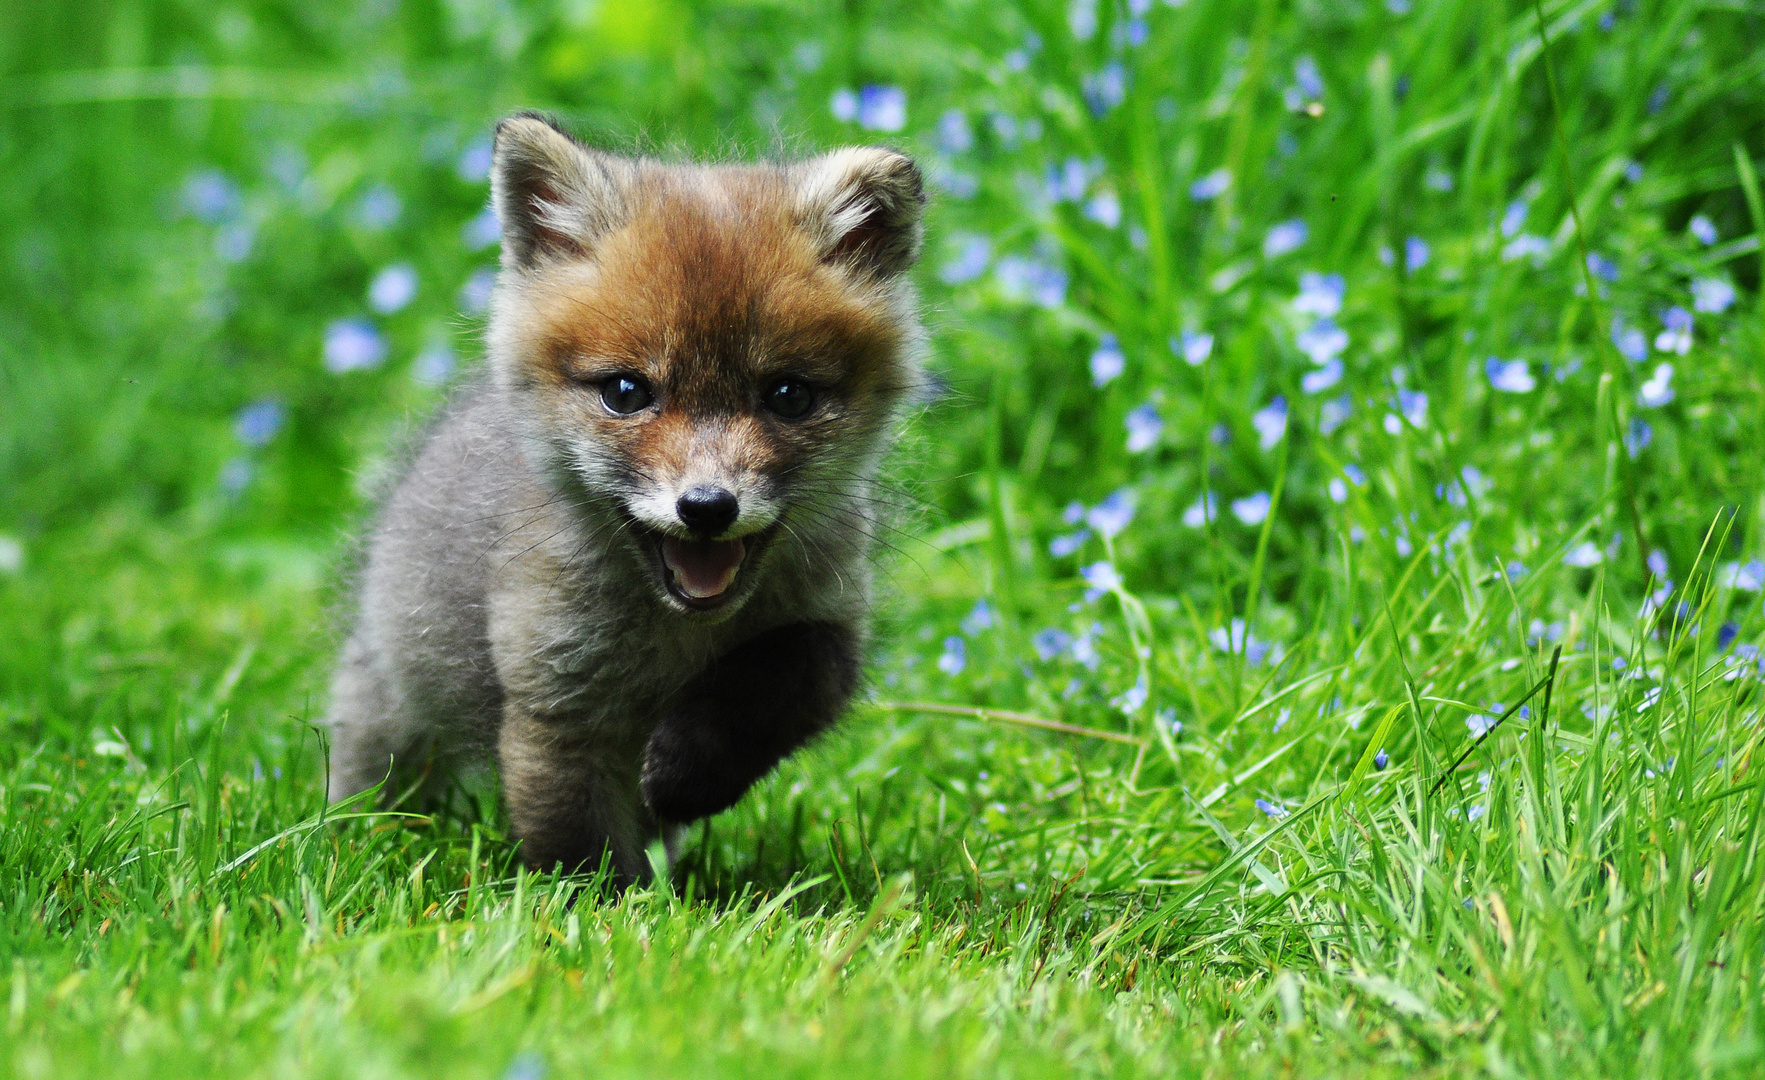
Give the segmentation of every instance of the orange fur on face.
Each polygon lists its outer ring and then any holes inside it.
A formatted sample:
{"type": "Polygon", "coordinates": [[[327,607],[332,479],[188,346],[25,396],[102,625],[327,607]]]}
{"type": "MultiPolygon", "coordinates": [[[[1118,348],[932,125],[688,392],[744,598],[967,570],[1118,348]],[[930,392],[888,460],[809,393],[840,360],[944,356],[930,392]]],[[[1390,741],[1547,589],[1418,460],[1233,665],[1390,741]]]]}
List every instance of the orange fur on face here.
{"type": "Polygon", "coordinates": [[[587,439],[625,463],[631,475],[665,483],[689,470],[695,455],[711,455],[720,469],[775,479],[842,439],[864,441],[886,423],[907,386],[904,333],[887,289],[859,269],[826,259],[797,219],[789,176],[774,168],[680,169],[656,167],[638,188],[628,221],[595,242],[583,257],[540,265],[523,280],[504,323],[518,328],[517,382],[533,388],[552,419],[554,440],[587,439]],[[638,375],[652,388],[658,407],[628,417],[613,414],[601,404],[599,385],[616,375],[638,375]],[[761,399],[763,390],[786,375],[809,382],[818,393],[812,414],[791,422],[768,412],[761,399]]]}

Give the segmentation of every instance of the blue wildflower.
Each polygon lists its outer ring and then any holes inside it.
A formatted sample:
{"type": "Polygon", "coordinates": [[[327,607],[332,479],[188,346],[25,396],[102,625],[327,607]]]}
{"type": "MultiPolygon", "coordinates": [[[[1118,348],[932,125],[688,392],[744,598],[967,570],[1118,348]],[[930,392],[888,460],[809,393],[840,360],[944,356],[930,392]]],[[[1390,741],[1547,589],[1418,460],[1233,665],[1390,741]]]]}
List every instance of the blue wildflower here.
{"type": "Polygon", "coordinates": [[[495,286],[496,278],[495,272],[487,267],[480,267],[472,272],[460,289],[458,297],[460,306],[466,313],[476,315],[482,314],[487,310],[495,286]]]}
{"type": "Polygon", "coordinates": [[[1113,191],[1104,190],[1099,192],[1087,203],[1084,211],[1085,217],[1102,225],[1106,228],[1113,229],[1120,225],[1122,214],[1120,199],[1113,191]]]}
{"type": "Polygon", "coordinates": [[[1127,91],[1127,72],[1121,61],[1112,61],[1099,71],[1083,77],[1081,84],[1082,94],[1093,115],[1101,117],[1123,102],[1127,91]]]}
{"type": "Polygon", "coordinates": [[[1229,169],[1220,168],[1191,183],[1189,193],[1192,199],[1199,202],[1213,199],[1224,193],[1231,185],[1233,178],[1229,169]]]}
{"type": "Polygon", "coordinates": [[[1718,231],[1710,218],[1703,214],[1697,214],[1692,217],[1688,223],[1688,231],[1698,240],[1707,246],[1715,244],[1719,238],[1718,231]]]}
{"type": "Polygon", "coordinates": [[[1165,424],[1152,403],[1146,403],[1129,412],[1125,419],[1128,434],[1126,446],[1129,453],[1139,453],[1150,449],[1156,445],[1165,424]]]}
{"type": "Polygon", "coordinates": [[[334,320],[325,329],[323,350],[324,365],[329,372],[336,374],[377,367],[386,357],[387,345],[374,325],[360,318],[334,320]]]}
{"type": "Polygon", "coordinates": [[[1679,306],[1672,306],[1662,313],[1664,329],[1655,339],[1656,350],[1684,355],[1688,353],[1692,344],[1693,317],[1690,312],[1679,306]]]}
{"type": "Polygon", "coordinates": [[[1486,374],[1493,388],[1499,391],[1511,393],[1528,393],[1536,388],[1536,381],[1525,361],[1521,360],[1504,361],[1491,356],[1486,362],[1486,374]]]}
{"type": "Polygon", "coordinates": [[[1324,88],[1319,69],[1315,59],[1309,55],[1302,55],[1296,59],[1294,66],[1295,85],[1309,99],[1315,100],[1322,97],[1324,88]]]}
{"type": "Polygon", "coordinates": [[[1726,651],[1738,635],[1740,630],[1739,625],[1730,619],[1722,623],[1718,630],[1717,644],[1719,651],[1726,651]]]}
{"type": "Polygon", "coordinates": [[[1091,535],[1089,529],[1080,529],[1073,533],[1054,537],[1050,542],[1049,547],[1050,555],[1054,558],[1066,558],[1080,551],[1091,535]]]}
{"type": "Polygon", "coordinates": [[[1288,419],[1288,408],[1286,398],[1277,395],[1269,405],[1253,414],[1252,423],[1259,435],[1259,446],[1265,452],[1273,448],[1285,436],[1288,419]]]}
{"type": "Polygon", "coordinates": [[[1205,524],[1217,517],[1217,500],[1210,491],[1203,499],[1199,499],[1183,512],[1182,520],[1185,525],[1191,528],[1200,528],[1205,524]]]}
{"type": "Polygon", "coordinates": [[[836,90],[830,99],[830,111],[835,118],[843,122],[852,122],[858,117],[859,101],[858,95],[848,88],[841,88],[836,90]]]}
{"type": "Polygon", "coordinates": [[[1551,252],[1551,244],[1547,239],[1531,234],[1522,234],[1511,241],[1502,248],[1501,256],[1504,261],[1513,261],[1524,258],[1531,258],[1536,264],[1551,252]]]}
{"type": "Polygon", "coordinates": [[[1756,593],[1765,588],[1765,561],[1754,559],[1744,564],[1734,563],[1725,564],[1721,569],[1720,582],[1723,586],[1756,593]]]}
{"type": "Polygon", "coordinates": [[[242,262],[248,257],[256,235],[256,223],[250,220],[237,220],[224,225],[216,234],[214,241],[214,250],[216,257],[224,263],[235,264],[242,262]]]}
{"type": "Polygon", "coordinates": [[[1008,255],[999,259],[995,265],[994,273],[1002,292],[1010,299],[1027,300],[1045,308],[1057,308],[1064,302],[1068,279],[1066,272],[1062,269],[1044,262],[1016,255],[1008,255]]]}
{"type": "Polygon", "coordinates": [[[948,676],[956,676],[966,667],[967,651],[965,640],[957,635],[945,638],[943,651],[937,662],[938,669],[948,676]]]}
{"type": "Polygon", "coordinates": [[[1595,276],[1607,282],[1614,282],[1618,280],[1619,274],[1619,268],[1614,262],[1597,252],[1591,252],[1587,255],[1586,262],[1588,270],[1595,276]]]}
{"type": "Polygon", "coordinates": [[[967,635],[976,636],[995,626],[995,616],[990,606],[985,598],[979,598],[970,612],[962,621],[961,628],[967,635]]]}
{"type": "Polygon", "coordinates": [[[1569,566],[1583,569],[1592,567],[1602,562],[1604,557],[1598,546],[1591,541],[1584,541],[1568,552],[1564,557],[1563,562],[1569,566]]]}
{"type": "Polygon", "coordinates": [[[1092,628],[1075,639],[1070,651],[1072,659],[1093,672],[1101,665],[1102,656],[1096,645],[1095,634],[1101,629],[1096,623],[1092,628]]]}
{"type": "Polygon", "coordinates": [[[545,1080],[546,1072],[545,1058],[533,1051],[524,1051],[513,1058],[500,1080],[545,1080]]]}
{"type": "Polygon", "coordinates": [[[1651,574],[1659,581],[1665,581],[1669,578],[1670,568],[1668,557],[1665,551],[1660,549],[1655,549],[1649,553],[1646,559],[1647,566],[1651,574]]]}
{"type": "Polygon", "coordinates": [[[1646,408],[1657,408],[1670,403],[1676,396],[1671,384],[1674,373],[1673,365],[1664,363],[1657,365],[1654,374],[1638,389],[1638,404],[1646,408]]]}
{"type": "Polygon", "coordinates": [[[907,101],[905,91],[899,86],[865,85],[859,92],[856,117],[859,126],[869,130],[896,132],[903,129],[907,122],[907,101]]]}
{"type": "Polygon", "coordinates": [[[244,457],[234,457],[223,464],[218,480],[222,489],[231,495],[236,495],[249,485],[255,471],[252,462],[244,457]]]}
{"type": "Polygon", "coordinates": [[[1111,699],[1111,704],[1124,714],[1131,716],[1139,711],[1145,704],[1150,695],[1143,675],[1127,690],[1111,699]]]}
{"type": "Polygon", "coordinates": [[[446,341],[442,340],[432,344],[417,355],[412,363],[411,376],[419,385],[436,386],[444,384],[454,371],[456,364],[455,354],[446,341]]]}
{"type": "Polygon", "coordinates": [[[1496,718],[1481,714],[1475,714],[1466,718],[1466,724],[1473,738],[1480,738],[1495,726],[1496,718]]]}
{"type": "Polygon", "coordinates": [[[974,135],[966,114],[960,109],[953,108],[945,111],[940,117],[937,129],[939,146],[945,152],[951,154],[960,154],[972,149],[974,142],[974,135]]]}
{"type": "Polygon", "coordinates": [[[1405,418],[1411,425],[1419,428],[1426,425],[1429,400],[1426,393],[1418,391],[1398,390],[1398,399],[1400,408],[1405,418]]]}
{"type": "Polygon", "coordinates": [[[229,177],[217,170],[207,169],[193,173],[186,181],[180,198],[186,213],[207,224],[219,224],[234,217],[241,208],[242,200],[238,187],[229,177]]]}
{"type": "Polygon", "coordinates": [[[1320,318],[1297,336],[1296,343],[1300,350],[1306,354],[1314,364],[1322,365],[1345,350],[1349,343],[1349,335],[1330,318],[1320,318]]]}
{"type": "Polygon", "coordinates": [[[1500,227],[1501,235],[1505,238],[1512,238],[1518,234],[1523,227],[1529,210],[1529,204],[1527,200],[1517,198],[1508,205],[1501,220],[1500,227]]]}
{"type": "Polygon", "coordinates": [[[1186,330],[1177,338],[1171,338],[1170,345],[1172,351],[1183,358],[1185,362],[1191,366],[1200,366],[1210,357],[1215,340],[1211,334],[1186,330]]]}
{"type": "Polygon", "coordinates": [[[1099,24],[1097,6],[1097,0],[1073,0],[1068,12],[1068,25],[1074,38],[1079,41],[1088,41],[1096,34],[1099,24]]]}
{"type": "Polygon", "coordinates": [[[1075,202],[1083,197],[1091,181],[1094,170],[1082,159],[1076,156],[1069,156],[1060,166],[1049,165],[1045,182],[1045,189],[1050,202],[1075,202]]]}
{"type": "Polygon", "coordinates": [[[386,184],[379,184],[372,187],[360,197],[355,206],[355,216],[359,225],[370,230],[384,230],[395,225],[402,213],[402,199],[386,184]]]}
{"type": "Polygon", "coordinates": [[[1114,566],[1106,561],[1098,561],[1081,569],[1081,576],[1091,588],[1104,592],[1109,592],[1121,587],[1122,581],[1114,566]]]}
{"type": "Polygon", "coordinates": [[[1266,492],[1257,492],[1232,502],[1231,509],[1234,516],[1244,525],[1253,527],[1262,524],[1267,517],[1272,504],[1271,496],[1266,492]]]}
{"type": "Polygon", "coordinates": [[[1325,274],[1307,271],[1300,275],[1300,291],[1292,304],[1293,309],[1298,312],[1325,318],[1334,316],[1340,312],[1345,294],[1345,281],[1341,274],[1325,274]]]}
{"type": "Polygon", "coordinates": [[[1125,529],[1132,521],[1136,511],[1137,497],[1133,488],[1123,487],[1110,494],[1087,514],[1086,523],[1107,539],[1111,539],[1125,529]]]}
{"type": "Polygon", "coordinates": [[[1632,417],[1629,423],[1623,439],[1625,447],[1630,458],[1635,461],[1652,441],[1652,426],[1645,420],[1639,417],[1632,417]]]}
{"type": "Polygon", "coordinates": [[[1073,642],[1072,634],[1056,628],[1046,628],[1033,635],[1032,645],[1041,661],[1048,662],[1068,651],[1073,642]]]}
{"type": "Polygon", "coordinates": [[[476,251],[497,243],[501,237],[500,223],[494,210],[488,206],[462,226],[461,235],[462,241],[467,250],[476,251]]]}
{"type": "Polygon", "coordinates": [[[991,244],[987,238],[973,234],[963,234],[956,238],[960,244],[957,255],[939,269],[939,278],[947,284],[956,285],[975,280],[984,274],[991,260],[991,244]]]}
{"type": "Polygon", "coordinates": [[[407,306],[414,298],[418,289],[418,277],[414,268],[408,263],[396,263],[381,270],[371,281],[368,293],[369,305],[377,312],[384,314],[393,314],[407,306]]]}
{"type": "Polygon", "coordinates": [[[1406,239],[1404,247],[1405,255],[1405,268],[1411,272],[1421,269],[1431,260],[1431,248],[1425,240],[1418,236],[1411,236],[1406,239]]]}
{"type": "Polygon", "coordinates": [[[1262,249],[1265,258],[1274,259],[1294,251],[1304,244],[1308,237],[1308,227],[1302,219],[1293,219],[1279,223],[1271,228],[1264,238],[1262,249]]]}
{"type": "Polygon", "coordinates": [[[1352,416],[1353,406],[1353,398],[1345,393],[1336,398],[1325,401],[1320,408],[1319,429],[1322,434],[1329,435],[1341,427],[1352,416]]]}
{"type": "Polygon", "coordinates": [[[1736,298],[1736,289],[1727,279],[1712,277],[1693,280],[1690,287],[1694,298],[1694,310],[1701,312],[1719,314],[1727,310],[1736,298]]]}
{"type": "Polygon", "coordinates": [[[493,142],[487,138],[481,138],[470,143],[460,154],[455,165],[456,175],[463,181],[470,183],[481,183],[488,179],[493,160],[493,142]]]}
{"type": "Polygon", "coordinates": [[[1334,386],[1340,381],[1344,373],[1344,367],[1339,357],[1331,357],[1319,368],[1303,375],[1301,379],[1301,390],[1307,394],[1315,394],[1334,386]]]}
{"type": "Polygon", "coordinates": [[[258,447],[266,444],[273,439],[283,425],[286,415],[285,407],[276,399],[267,399],[245,407],[236,415],[234,429],[236,437],[247,446],[258,447]]]}
{"type": "Polygon", "coordinates": [[[1121,375],[1125,369],[1125,357],[1120,348],[1115,335],[1106,333],[1101,337],[1099,345],[1090,358],[1089,366],[1094,386],[1101,388],[1121,375]]]}
{"type": "Polygon", "coordinates": [[[1376,770],[1382,771],[1389,765],[1389,756],[1386,750],[1382,748],[1375,754],[1373,761],[1373,765],[1376,770]]]}
{"type": "Polygon", "coordinates": [[[1283,807],[1264,799],[1259,798],[1255,800],[1256,808],[1272,818],[1278,819],[1287,816],[1288,811],[1283,807]]]}
{"type": "Polygon", "coordinates": [[[1625,359],[1633,363],[1642,362],[1648,355],[1647,337],[1640,329],[1627,326],[1621,316],[1615,316],[1612,323],[1611,337],[1614,345],[1625,359]]]}

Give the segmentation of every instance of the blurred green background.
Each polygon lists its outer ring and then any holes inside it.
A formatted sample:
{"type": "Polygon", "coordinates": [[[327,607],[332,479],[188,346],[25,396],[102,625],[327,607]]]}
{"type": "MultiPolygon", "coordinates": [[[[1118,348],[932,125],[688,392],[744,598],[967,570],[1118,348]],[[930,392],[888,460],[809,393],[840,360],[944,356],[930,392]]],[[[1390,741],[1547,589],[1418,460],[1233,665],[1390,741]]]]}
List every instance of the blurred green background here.
{"type": "MultiPolygon", "coordinates": [[[[1757,240],[1734,154],[1761,152],[1759,12],[1746,4],[1556,3],[1545,8],[1557,32],[1565,146],[1580,192],[1591,276],[1583,271],[1529,6],[1354,2],[1220,4],[517,4],[460,2],[339,5],[14,5],[0,35],[0,229],[5,409],[0,425],[1,526],[45,582],[123,580],[154,565],[310,587],[326,582],[387,454],[475,359],[496,229],[485,213],[487,132],[510,109],[544,107],[602,146],[700,156],[804,153],[850,141],[887,140],[919,155],[936,185],[922,279],[947,395],[926,414],[912,465],[913,532],[972,521],[993,547],[970,581],[915,588],[989,595],[1022,580],[1068,580],[1099,548],[1051,557],[1063,511],[1127,489],[1143,523],[1114,542],[1129,581],[1224,621],[1255,591],[1305,626],[1317,619],[1332,536],[1351,523],[1403,546],[1468,518],[1441,491],[1469,467],[1498,484],[1470,515],[1481,560],[1506,564],[1592,520],[1628,536],[1627,580],[1639,590],[1647,573],[1637,539],[1689,560],[1720,506],[1756,522],[1760,456],[1758,324],[1736,308],[1697,315],[1695,355],[1655,351],[1667,308],[1692,309],[1694,280],[1751,297],[1759,284],[1757,240]],[[1341,381],[1307,393],[1330,341],[1308,346],[1293,299],[1303,272],[1343,275],[1341,381]],[[1280,485],[1282,502],[1264,546],[1225,507],[1280,485]],[[1490,361],[1523,361],[1541,389],[1504,396],[1487,379],[1490,361]],[[1412,439],[1384,437],[1401,391],[1426,395],[1412,439]],[[1344,464],[1386,479],[1341,508],[1329,499],[1344,464]],[[1663,411],[1635,404],[1660,359],[1676,365],[1663,411]],[[1277,397],[1292,411],[1291,437],[1275,447],[1255,423],[1277,397]],[[1194,531],[1206,468],[1222,527],[1194,531]],[[1208,365],[1183,362],[1183,334],[1213,341],[1208,365]],[[1096,352],[1123,372],[1099,388],[1086,365],[1096,352]],[[1613,430],[1633,427],[1639,453],[1612,458],[1613,430]]],[[[71,613],[111,590],[76,590],[6,620],[31,662],[5,667],[12,702],[68,692],[55,655],[71,613]]],[[[92,632],[131,618],[201,618],[176,604],[121,602],[92,632]]]]}
{"type": "MultiPolygon", "coordinates": [[[[1368,0],[647,3],[381,0],[353,3],[11,3],[0,11],[0,854],[15,1068],[119,1067],[104,1038],[139,1022],[152,1068],[258,1068],[271,1045],[345,1075],[416,1007],[338,1005],[321,1032],[280,1041],[315,942],[372,950],[431,917],[507,931],[557,989],[588,962],[509,880],[497,815],[399,832],[309,829],[323,781],[316,735],[350,541],[400,448],[475,363],[497,238],[486,208],[490,129],[508,111],[538,107],[610,150],[734,160],[882,140],[916,155],[933,187],[921,283],[940,390],[915,416],[897,463],[872,701],[839,737],[702,833],[684,873],[721,898],[818,874],[809,909],[863,913],[893,872],[913,870],[923,918],[968,968],[871,988],[824,1018],[848,1050],[789,1045],[790,1068],[908,1074],[948,1051],[975,1074],[1063,1072],[1422,1070],[1744,1075],[1759,1062],[1757,833],[1752,791],[1765,562],[1765,207],[1765,7],[1754,0],[1368,0]],[[1423,787],[1546,666],[1565,647],[1550,766],[1509,726],[1448,818],[1423,787]],[[1309,818],[1246,877],[1239,846],[1325,794],[1366,784],[1365,817],[1309,818]],[[945,993],[991,995],[995,975],[1012,1022],[970,1003],[911,1032],[865,1028],[865,1013],[945,993]],[[1019,710],[1119,737],[1065,742],[911,704],[1019,710]],[[1489,974],[1473,950],[1512,947],[1479,897],[1503,888],[1528,954],[1489,974]],[[341,835],[256,872],[233,864],[267,837],[341,835]],[[1022,984],[1021,956],[1068,973],[1053,1014],[1022,984]],[[1642,958],[1604,953],[1597,911],[1624,911],[1642,958]],[[1696,899],[1731,857],[1726,925],[1696,899]],[[1087,905],[1054,929],[1068,874],[1087,905]],[[1122,944],[1095,929],[1154,911],[1122,944]],[[209,941],[215,976],[178,976],[209,941]],[[503,924],[476,906],[488,874],[503,924]],[[1592,989],[1547,976],[1584,963],[1592,989]]],[[[388,1073],[490,1075],[535,1028],[513,1012],[428,1033],[458,1059],[387,1050],[388,1073]]],[[[465,1002],[512,977],[497,952],[463,990],[443,934],[438,954],[340,977],[465,1002]]],[[[678,1023],[745,1016],[744,1062],[777,1033],[743,1007],[803,1019],[813,1008],[759,991],[678,1023]]],[[[653,1059],[741,1069],[624,1031],[606,1051],[633,1075],[653,1059]]],[[[702,933],[673,907],[627,898],[617,934],[702,933]]],[[[808,987],[851,925],[799,924],[808,987]]]]}

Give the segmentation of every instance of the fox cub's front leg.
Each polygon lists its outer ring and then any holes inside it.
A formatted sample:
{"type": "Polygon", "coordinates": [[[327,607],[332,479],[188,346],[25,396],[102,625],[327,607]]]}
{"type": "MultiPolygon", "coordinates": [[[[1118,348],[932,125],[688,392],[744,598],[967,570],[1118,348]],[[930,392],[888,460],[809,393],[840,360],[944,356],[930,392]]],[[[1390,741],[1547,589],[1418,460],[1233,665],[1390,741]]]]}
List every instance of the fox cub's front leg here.
{"type": "Polygon", "coordinates": [[[859,681],[858,639],[851,627],[825,622],[807,622],[770,630],[724,655],[690,683],[676,706],[661,720],[648,741],[642,778],[642,791],[651,810],[665,822],[689,822],[725,810],[781,760],[832,724],[842,711],[859,681]]]}
{"type": "Polygon", "coordinates": [[[609,852],[616,879],[628,883],[648,877],[647,846],[655,838],[656,826],[638,791],[636,746],[623,748],[600,739],[587,738],[581,725],[544,716],[513,701],[507,703],[499,738],[498,753],[512,832],[521,842],[521,856],[530,868],[544,872],[560,865],[566,872],[594,871],[609,852]]]}

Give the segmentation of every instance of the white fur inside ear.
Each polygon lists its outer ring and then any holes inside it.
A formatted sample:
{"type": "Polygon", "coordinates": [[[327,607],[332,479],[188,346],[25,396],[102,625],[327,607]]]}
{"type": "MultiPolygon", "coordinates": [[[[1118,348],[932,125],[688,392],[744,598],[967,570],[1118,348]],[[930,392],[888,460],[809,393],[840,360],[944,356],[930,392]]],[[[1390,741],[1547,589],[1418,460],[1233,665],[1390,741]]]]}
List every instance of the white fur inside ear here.
{"type": "Polygon", "coordinates": [[[892,275],[906,269],[918,254],[924,186],[917,168],[906,156],[877,146],[841,149],[802,164],[797,180],[799,220],[816,240],[825,257],[848,259],[874,271],[892,275]]]}
{"type": "Polygon", "coordinates": [[[594,242],[617,226],[626,216],[624,173],[631,168],[627,162],[591,151],[537,117],[521,116],[506,121],[498,128],[492,177],[492,198],[504,235],[504,262],[520,269],[549,256],[589,253],[594,242]]]}

